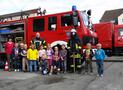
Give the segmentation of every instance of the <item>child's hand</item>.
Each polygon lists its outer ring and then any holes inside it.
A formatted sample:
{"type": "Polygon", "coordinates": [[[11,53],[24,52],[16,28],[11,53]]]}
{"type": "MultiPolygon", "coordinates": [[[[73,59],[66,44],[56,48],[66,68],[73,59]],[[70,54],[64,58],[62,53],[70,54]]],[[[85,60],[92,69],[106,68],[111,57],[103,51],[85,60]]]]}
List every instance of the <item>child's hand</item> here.
{"type": "Polygon", "coordinates": [[[64,60],[62,56],[61,59],[62,60],[64,60]]]}
{"type": "Polygon", "coordinates": [[[39,58],[37,58],[37,61],[39,61],[39,58]]]}

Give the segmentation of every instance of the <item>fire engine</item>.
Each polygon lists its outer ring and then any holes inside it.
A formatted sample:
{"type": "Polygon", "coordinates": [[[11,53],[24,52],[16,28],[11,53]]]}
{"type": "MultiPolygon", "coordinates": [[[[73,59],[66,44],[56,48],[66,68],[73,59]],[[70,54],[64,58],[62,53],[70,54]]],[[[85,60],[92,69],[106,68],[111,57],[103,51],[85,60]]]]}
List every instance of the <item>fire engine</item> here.
{"type": "Polygon", "coordinates": [[[83,46],[90,42],[93,46],[97,44],[97,34],[93,30],[91,24],[89,24],[89,17],[90,13],[88,10],[88,13],[84,11],[79,11],[74,9],[71,11],[54,14],[45,15],[30,17],[19,20],[13,20],[4,22],[0,22],[0,52],[4,52],[3,44],[7,41],[7,36],[12,34],[14,42],[18,42],[23,41],[30,45],[30,41],[34,38],[37,32],[39,32],[41,36],[47,43],[51,43],[51,45],[52,47],[58,44],[63,44],[67,45],[67,42],[70,37],[70,33],[71,29],[76,29],[79,37],[81,40],[83,46]]]}
{"type": "Polygon", "coordinates": [[[106,51],[107,55],[118,54],[119,52],[119,54],[123,52],[123,25],[115,25],[111,22],[104,22],[106,23],[102,23],[94,24],[94,29],[95,29],[98,36],[98,40],[100,44],[101,43],[102,44],[102,48],[106,51]]]}

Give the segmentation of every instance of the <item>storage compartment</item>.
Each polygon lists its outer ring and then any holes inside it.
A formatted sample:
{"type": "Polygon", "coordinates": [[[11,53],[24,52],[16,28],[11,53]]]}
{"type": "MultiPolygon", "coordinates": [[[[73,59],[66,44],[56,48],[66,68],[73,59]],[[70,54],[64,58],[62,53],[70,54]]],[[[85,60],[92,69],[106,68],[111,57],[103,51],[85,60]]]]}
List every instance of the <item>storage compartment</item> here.
{"type": "Polygon", "coordinates": [[[7,41],[9,37],[11,37],[14,43],[15,42],[19,42],[17,43],[22,42],[24,42],[24,23],[20,22],[13,22],[15,23],[11,22],[13,23],[1,24],[0,25],[0,52],[5,52],[4,45],[7,41]]]}

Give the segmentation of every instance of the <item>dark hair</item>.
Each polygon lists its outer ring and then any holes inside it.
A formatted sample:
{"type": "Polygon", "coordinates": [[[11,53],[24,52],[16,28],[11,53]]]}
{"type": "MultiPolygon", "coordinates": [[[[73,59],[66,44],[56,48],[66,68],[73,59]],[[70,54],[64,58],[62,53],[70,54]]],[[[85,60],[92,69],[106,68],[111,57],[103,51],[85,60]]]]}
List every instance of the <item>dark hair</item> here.
{"type": "Polygon", "coordinates": [[[31,46],[34,45],[34,46],[36,45],[32,43],[31,46]]]}
{"type": "Polygon", "coordinates": [[[65,44],[60,45],[63,46],[65,46],[65,44]]]}
{"type": "Polygon", "coordinates": [[[8,38],[8,42],[10,39],[13,40],[11,39],[13,38],[8,38]]]}

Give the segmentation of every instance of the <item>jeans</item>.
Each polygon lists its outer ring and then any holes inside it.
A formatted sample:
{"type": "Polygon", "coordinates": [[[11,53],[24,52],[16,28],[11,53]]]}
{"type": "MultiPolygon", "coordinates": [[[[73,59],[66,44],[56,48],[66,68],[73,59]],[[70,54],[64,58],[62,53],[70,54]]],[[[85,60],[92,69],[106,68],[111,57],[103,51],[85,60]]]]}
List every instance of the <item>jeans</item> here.
{"type": "Polygon", "coordinates": [[[52,65],[53,67],[60,68],[60,61],[59,60],[57,61],[53,60],[52,65]]]}
{"type": "Polygon", "coordinates": [[[32,71],[33,68],[33,64],[34,66],[34,71],[37,72],[37,61],[35,60],[29,60],[29,71],[32,72],[33,70],[32,71]]]}
{"type": "Polygon", "coordinates": [[[47,61],[46,60],[42,60],[42,71],[46,70],[47,68],[47,61]]]}
{"type": "Polygon", "coordinates": [[[15,56],[12,61],[13,65],[12,63],[13,68],[11,69],[20,69],[19,66],[20,68],[19,57],[17,56],[15,56]]]}
{"type": "Polygon", "coordinates": [[[66,60],[62,61],[61,62],[61,67],[63,72],[67,71],[67,64],[66,60]]]}
{"type": "Polygon", "coordinates": [[[97,64],[97,70],[100,77],[104,72],[103,61],[99,60],[95,63],[97,64]]]}

